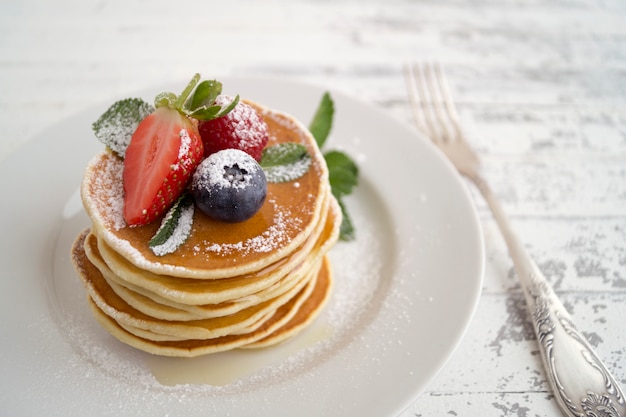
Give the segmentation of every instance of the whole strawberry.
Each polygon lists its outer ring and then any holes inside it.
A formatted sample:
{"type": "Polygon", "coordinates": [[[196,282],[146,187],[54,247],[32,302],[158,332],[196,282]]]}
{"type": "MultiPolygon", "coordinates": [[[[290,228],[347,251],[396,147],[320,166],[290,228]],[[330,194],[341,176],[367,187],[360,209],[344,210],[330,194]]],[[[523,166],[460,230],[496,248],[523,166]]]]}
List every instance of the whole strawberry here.
{"type": "MultiPolygon", "coordinates": [[[[267,125],[259,114],[248,104],[239,102],[230,112],[221,117],[199,122],[199,130],[204,146],[205,157],[222,150],[232,148],[241,150],[247,153],[257,161],[261,160],[262,152],[266,145],[269,138],[267,125]]],[[[225,105],[233,101],[229,97],[220,95],[215,100],[216,104],[225,105]]]]}
{"type": "Polygon", "coordinates": [[[221,83],[214,81],[205,81],[199,84],[199,75],[196,75],[180,96],[169,93],[161,93],[155,100],[156,109],[141,121],[132,136],[125,152],[123,178],[125,196],[124,205],[124,217],[128,225],[135,226],[147,224],[162,216],[184,192],[195,169],[202,160],[204,155],[203,143],[197,127],[197,120],[205,120],[221,116],[231,110],[238,103],[238,97],[228,106],[215,105],[215,98],[221,93],[221,83]]]}

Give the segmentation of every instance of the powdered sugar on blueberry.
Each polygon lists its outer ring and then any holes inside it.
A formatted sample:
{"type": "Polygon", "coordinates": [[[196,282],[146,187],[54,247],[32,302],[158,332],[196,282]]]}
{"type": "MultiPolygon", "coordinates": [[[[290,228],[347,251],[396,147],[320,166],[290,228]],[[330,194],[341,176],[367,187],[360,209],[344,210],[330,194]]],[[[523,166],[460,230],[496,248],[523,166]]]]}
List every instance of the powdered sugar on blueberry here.
{"type": "Polygon", "coordinates": [[[246,158],[244,152],[236,149],[227,149],[211,155],[204,160],[196,170],[194,174],[194,180],[198,186],[206,186],[210,184],[221,187],[238,188],[242,188],[247,187],[250,183],[252,176],[262,169],[252,158],[246,158]],[[237,166],[240,172],[235,180],[235,172],[227,169],[237,166]]]}
{"type": "Polygon", "coordinates": [[[261,208],[267,194],[267,183],[263,169],[249,154],[237,149],[226,149],[208,156],[197,168],[192,179],[191,191],[197,205],[207,215],[218,220],[230,222],[240,222],[249,219],[261,208]]]}

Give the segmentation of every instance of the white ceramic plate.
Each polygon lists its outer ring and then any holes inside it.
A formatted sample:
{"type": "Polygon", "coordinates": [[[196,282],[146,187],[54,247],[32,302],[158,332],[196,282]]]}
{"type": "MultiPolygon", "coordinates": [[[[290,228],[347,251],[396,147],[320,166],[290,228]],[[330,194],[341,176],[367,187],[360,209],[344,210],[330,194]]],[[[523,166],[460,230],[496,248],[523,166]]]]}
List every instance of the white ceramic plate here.
{"type": "MultiPolygon", "coordinates": [[[[396,416],[417,397],[455,349],[471,319],[481,288],[484,260],[482,237],[474,207],[458,175],[428,142],[374,107],[333,91],[336,108],[334,130],[324,150],[343,149],[356,158],[361,169],[361,184],[346,202],[357,226],[357,241],[338,244],[332,254],[336,283],[330,303],[312,327],[287,344],[261,351],[236,351],[192,360],[153,357],[119,343],[98,326],[88,309],[84,291],[69,262],[69,248],[77,233],[90,224],[81,207],[78,190],[84,166],[102,147],[91,134],[90,125],[108,105],[92,109],[50,129],[4,161],[0,168],[0,194],[3,200],[0,219],[0,345],[0,414],[16,416],[125,415],[142,416],[172,415],[199,416],[396,416]]],[[[225,93],[237,94],[292,114],[308,124],[324,90],[320,87],[282,80],[223,78],[225,93]]],[[[149,100],[156,90],[142,95],[149,100]]]]}

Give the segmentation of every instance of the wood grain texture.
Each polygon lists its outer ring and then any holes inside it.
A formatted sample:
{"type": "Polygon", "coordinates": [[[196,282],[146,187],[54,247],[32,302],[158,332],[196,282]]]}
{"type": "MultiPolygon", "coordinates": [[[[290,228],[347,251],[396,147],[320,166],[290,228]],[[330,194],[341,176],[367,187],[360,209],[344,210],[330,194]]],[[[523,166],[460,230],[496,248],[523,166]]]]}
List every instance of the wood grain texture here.
{"type": "MultiPolygon", "coordinates": [[[[622,383],[626,385],[626,194],[626,7],[621,0],[433,0],[239,1],[91,0],[83,1],[6,0],[0,4],[0,161],[34,136],[83,109],[168,80],[186,80],[190,73],[283,76],[322,84],[375,104],[402,123],[412,123],[401,67],[409,61],[438,60],[444,64],[468,138],[483,160],[484,174],[501,200],[521,238],[593,346],[622,383]]],[[[504,243],[482,199],[472,190],[484,229],[487,263],[483,292],[474,320],[456,353],[420,397],[401,416],[553,416],[559,413],[547,387],[521,289],[517,283],[504,243]]]]}

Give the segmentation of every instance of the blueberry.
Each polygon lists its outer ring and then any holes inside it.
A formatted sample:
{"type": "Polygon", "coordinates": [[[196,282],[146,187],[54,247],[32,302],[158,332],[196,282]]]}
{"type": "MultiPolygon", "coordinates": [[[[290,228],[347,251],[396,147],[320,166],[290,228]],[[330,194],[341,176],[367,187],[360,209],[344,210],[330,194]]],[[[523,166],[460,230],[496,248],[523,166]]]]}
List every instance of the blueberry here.
{"type": "Polygon", "coordinates": [[[245,152],[235,149],[227,149],[212,154],[200,163],[193,176],[191,190],[197,205],[202,212],[215,219],[228,222],[239,222],[247,220],[255,214],[262,206],[267,194],[267,181],[263,170],[256,160],[245,152]]]}

